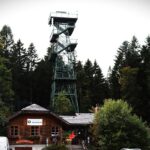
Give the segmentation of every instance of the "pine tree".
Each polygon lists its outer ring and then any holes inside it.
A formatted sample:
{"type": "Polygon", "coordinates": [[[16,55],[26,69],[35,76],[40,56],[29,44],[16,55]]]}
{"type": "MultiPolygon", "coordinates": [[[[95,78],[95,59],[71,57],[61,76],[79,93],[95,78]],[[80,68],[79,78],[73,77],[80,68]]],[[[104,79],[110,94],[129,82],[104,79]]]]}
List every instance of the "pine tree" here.
{"type": "MultiPolygon", "coordinates": [[[[13,98],[12,81],[11,70],[7,68],[7,66],[8,60],[0,55],[0,126],[1,130],[0,131],[0,135],[5,135],[6,133],[6,125],[7,119],[11,112],[12,112],[13,106],[13,98]]],[[[0,41],[0,50],[3,54],[3,43],[4,42],[0,41]]],[[[1,35],[0,38],[1,40],[1,35]]]]}
{"type": "Polygon", "coordinates": [[[141,95],[141,104],[140,102],[141,107],[140,110],[142,118],[150,123],[150,119],[148,114],[150,113],[150,108],[149,110],[150,104],[150,38],[149,35],[146,39],[146,41],[145,45],[142,46],[141,53],[140,52],[141,58],[141,65],[139,71],[139,76],[138,80],[142,88],[141,95]]]}
{"type": "Polygon", "coordinates": [[[137,115],[141,116],[141,103],[142,101],[140,93],[141,94],[142,87],[139,85],[138,80],[139,68],[137,68],[125,67],[121,69],[121,74],[119,82],[120,80],[122,99],[126,100],[133,108],[137,115]]]}
{"type": "Polygon", "coordinates": [[[108,86],[106,80],[103,75],[101,69],[98,65],[96,61],[95,60],[93,67],[93,78],[91,90],[92,90],[91,101],[92,99],[92,106],[96,106],[98,103],[99,105],[103,103],[104,99],[108,98],[109,92],[108,86]]]}
{"type": "Polygon", "coordinates": [[[114,67],[113,66],[112,72],[109,79],[112,98],[113,98],[117,99],[122,97],[121,95],[119,79],[120,79],[121,69],[125,67],[137,68],[141,65],[140,64],[141,61],[139,52],[140,50],[140,46],[136,37],[134,35],[130,43],[127,41],[123,42],[123,44],[122,44],[117,52],[117,54],[114,67]]]}
{"type": "Polygon", "coordinates": [[[81,61],[78,61],[76,64],[75,69],[77,76],[77,80],[76,84],[77,90],[77,97],[79,105],[79,110],[82,112],[86,111],[84,110],[85,108],[84,107],[83,94],[85,90],[84,89],[84,84],[85,76],[85,72],[83,68],[83,65],[81,61]]]}
{"type": "Polygon", "coordinates": [[[17,41],[18,42],[14,44],[10,53],[10,57],[11,63],[12,61],[11,67],[14,72],[15,75],[17,71],[18,73],[21,72],[26,69],[27,53],[25,47],[24,49],[24,44],[22,43],[20,39],[17,41]],[[15,70],[16,69],[18,70],[15,70]]]}
{"type": "Polygon", "coordinates": [[[29,100],[28,96],[29,91],[27,90],[28,88],[28,81],[26,73],[27,56],[27,52],[25,48],[24,49],[24,44],[20,41],[22,40],[18,40],[13,46],[10,54],[11,66],[13,82],[13,89],[15,93],[15,101],[14,106],[15,104],[15,110],[18,110],[26,105],[23,104],[24,102],[25,104],[28,98],[29,100]]]}
{"type": "Polygon", "coordinates": [[[35,47],[33,43],[32,42],[29,46],[27,53],[28,56],[27,59],[28,57],[27,62],[27,72],[32,71],[34,70],[36,66],[38,61],[39,61],[38,56],[36,52],[36,51],[35,47]]]}
{"type": "Polygon", "coordinates": [[[45,59],[43,59],[38,62],[36,67],[32,75],[33,79],[32,77],[33,89],[33,93],[32,97],[33,101],[34,102],[46,108],[49,108],[50,106],[50,99],[52,79],[52,72],[53,74],[52,65],[50,61],[49,62],[48,54],[43,58],[45,59]]]}
{"type": "Polygon", "coordinates": [[[12,84],[12,81],[11,70],[7,68],[7,66],[8,60],[5,58],[1,56],[0,57],[0,101],[6,105],[12,107],[13,95],[12,86],[11,88],[12,84]]]}
{"type": "Polygon", "coordinates": [[[120,73],[120,69],[125,66],[125,60],[126,52],[127,52],[129,47],[129,43],[128,41],[124,41],[120,47],[117,52],[117,56],[116,57],[114,66],[112,70],[112,73],[110,74],[109,81],[110,89],[111,93],[111,97],[115,99],[121,98],[120,83],[119,84],[120,73]]]}
{"type": "Polygon", "coordinates": [[[77,88],[79,104],[81,112],[88,112],[89,110],[92,106],[96,106],[98,104],[102,104],[104,99],[109,97],[109,89],[108,84],[102,73],[101,69],[95,60],[94,64],[88,59],[83,66],[80,61],[76,64],[77,80],[77,88]]]}
{"type": "Polygon", "coordinates": [[[84,107],[84,112],[88,112],[92,105],[92,101],[91,97],[92,93],[91,86],[92,88],[93,74],[93,66],[92,62],[88,59],[85,63],[83,68],[85,73],[85,76],[83,82],[83,90],[84,88],[83,93],[82,102],[84,103],[82,103],[84,107]]]}
{"type": "Polygon", "coordinates": [[[129,46],[126,52],[125,51],[125,56],[124,65],[125,67],[129,66],[133,68],[139,67],[141,59],[140,61],[140,52],[139,54],[140,50],[140,46],[136,37],[134,35],[133,37],[130,44],[129,45],[129,46]]]}
{"type": "Polygon", "coordinates": [[[12,47],[14,42],[13,37],[13,35],[10,27],[6,25],[4,25],[0,32],[1,37],[4,43],[3,48],[3,53],[0,54],[2,56],[8,59],[9,59],[10,53],[12,47]]]}

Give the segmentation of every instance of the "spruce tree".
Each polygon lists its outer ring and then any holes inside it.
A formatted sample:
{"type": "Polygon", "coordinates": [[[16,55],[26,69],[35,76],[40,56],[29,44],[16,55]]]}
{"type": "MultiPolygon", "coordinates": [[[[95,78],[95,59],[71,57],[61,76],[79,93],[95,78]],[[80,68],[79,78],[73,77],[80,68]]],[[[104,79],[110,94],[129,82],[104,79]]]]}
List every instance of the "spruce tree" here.
{"type": "Polygon", "coordinates": [[[25,48],[24,49],[24,44],[22,43],[20,39],[13,45],[11,52],[10,58],[11,62],[12,75],[13,79],[13,89],[15,93],[15,101],[14,106],[15,104],[15,110],[19,110],[20,109],[30,103],[27,103],[27,102],[29,99],[28,95],[29,97],[28,84],[28,79],[26,74],[27,62],[27,52],[25,48]]]}
{"type": "Polygon", "coordinates": [[[150,104],[150,39],[149,35],[146,39],[146,41],[145,45],[142,46],[141,53],[140,52],[141,58],[141,64],[139,70],[139,76],[138,80],[142,88],[141,95],[141,104],[140,102],[141,108],[140,110],[142,118],[150,123],[150,119],[148,114],[150,113],[150,108],[149,110],[150,104]]]}
{"type": "Polygon", "coordinates": [[[3,48],[3,53],[2,51],[0,55],[8,59],[9,59],[11,49],[14,43],[13,36],[12,32],[10,27],[6,25],[4,25],[0,32],[1,37],[4,43],[3,48]]]}
{"type": "MultiPolygon", "coordinates": [[[[13,93],[14,95],[12,88],[12,80],[11,71],[7,66],[9,60],[5,58],[0,55],[0,126],[1,130],[0,131],[0,135],[5,135],[6,133],[6,124],[8,116],[9,116],[13,109],[13,93]]],[[[0,52],[2,52],[3,54],[4,47],[3,43],[4,42],[0,41],[0,52]]],[[[1,37],[0,35],[0,39],[2,39],[1,37]]]]}
{"type": "Polygon", "coordinates": [[[98,105],[103,104],[104,99],[108,98],[109,92],[108,86],[106,80],[103,75],[101,68],[99,66],[96,61],[94,61],[93,70],[93,75],[91,91],[92,91],[91,94],[92,92],[91,98],[92,102],[92,106],[96,106],[98,103],[98,105]]]}
{"type": "Polygon", "coordinates": [[[110,73],[109,82],[111,94],[111,97],[115,99],[121,98],[120,83],[119,84],[120,73],[120,69],[125,66],[125,58],[126,58],[125,56],[127,52],[129,47],[129,43],[128,41],[124,41],[120,47],[117,52],[117,55],[115,60],[114,67],[112,69],[112,73],[110,73]]]}
{"type": "Polygon", "coordinates": [[[27,72],[32,71],[34,70],[38,62],[38,57],[35,47],[33,43],[31,43],[28,48],[27,55],[27,72]]]}

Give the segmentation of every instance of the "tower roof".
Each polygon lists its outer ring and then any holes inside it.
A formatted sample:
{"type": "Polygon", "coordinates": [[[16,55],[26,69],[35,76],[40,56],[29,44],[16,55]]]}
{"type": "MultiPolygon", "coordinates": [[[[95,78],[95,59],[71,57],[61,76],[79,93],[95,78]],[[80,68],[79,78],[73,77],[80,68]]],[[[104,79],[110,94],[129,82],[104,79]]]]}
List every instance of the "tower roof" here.
{"type": "Polygon", "coordinates": [[[54,23],[54,24],[57,23],[67,23],[73,25],[76,23],[78,17],[77,13],[72,13],[60,11],[55,11],[57,12],[51,12],[49,22],[50,25],[54,23]],[[53,22],[52,20],[53,18],[53,22]]]}

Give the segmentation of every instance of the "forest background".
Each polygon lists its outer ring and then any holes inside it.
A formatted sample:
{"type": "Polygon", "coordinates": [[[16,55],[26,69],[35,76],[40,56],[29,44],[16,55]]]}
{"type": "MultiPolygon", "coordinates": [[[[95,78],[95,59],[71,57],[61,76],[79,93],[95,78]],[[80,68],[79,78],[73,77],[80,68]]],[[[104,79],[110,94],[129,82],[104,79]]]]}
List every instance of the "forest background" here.
{"type": "MultiPolygon", "coordinates": [[[[131,41],[124,41],[117,50],[115,59],[113,67],[109,69],[108,73],[105,78],[103,74],[100,66],[95,59],[95,62],[90,61],[90,57],[83,65],[82,60],[77,60],[75,67],[77,78],[77,92],[80,112],[89,112],[92,106],[94,107],[97,105],[101,106],[104,102],[104,100],[109,98],[116,99],[122,99],[129,103],[128,104],[132,106],[134,112],[145,121],[149,124],[150,122],[149,114],[150,112],[150,78],[150,37],[146,37],[144,46],[139,44],[137,39],[134,35],[131,41]]],[[[36,103],[44,107],[49,108],[50,106],[50,98],[52,78],[52,65],[48,58],[48,54],[50,47],[47,48],[47,54],[41,59],[38,57],[34,43],[31,43],[28,48],[25,48],[23,43],[20,38],[17,42],[14,42],[12,30],[9,26],[4,25],[0,32],[0,126],[4,126],[5,123],[8,116],[24,107],[33,103],[36,103]]]]}

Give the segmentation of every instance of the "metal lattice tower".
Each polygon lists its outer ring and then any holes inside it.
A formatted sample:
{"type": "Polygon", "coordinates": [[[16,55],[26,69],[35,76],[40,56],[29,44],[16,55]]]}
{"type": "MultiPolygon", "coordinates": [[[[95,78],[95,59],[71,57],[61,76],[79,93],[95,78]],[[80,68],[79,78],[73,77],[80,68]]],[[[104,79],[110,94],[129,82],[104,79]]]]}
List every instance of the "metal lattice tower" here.
{"type": "Polygon", "coordinates": [[[77,40],[72,40],[70,37],[72,34],[74,30],[76,21],[77,21],[77,14],[71,14],[67,12],[62,12],[58,11],[54,13],[51,13],[49,23],[52,27],[52,33],[50,39],[51,45],[51,49],[49,53],[49,57],[51,61],[53,64],[53,79],[51,97],[51,105],[53,109],[55,104],[55,99],[59,92],[65,91],[66,95],[70,100],[76,112],[79,112],[78,101],[77,102],[76,82],[76,76],[74,68],[75,62],[75,48],[77,45],[77,40]]]}

